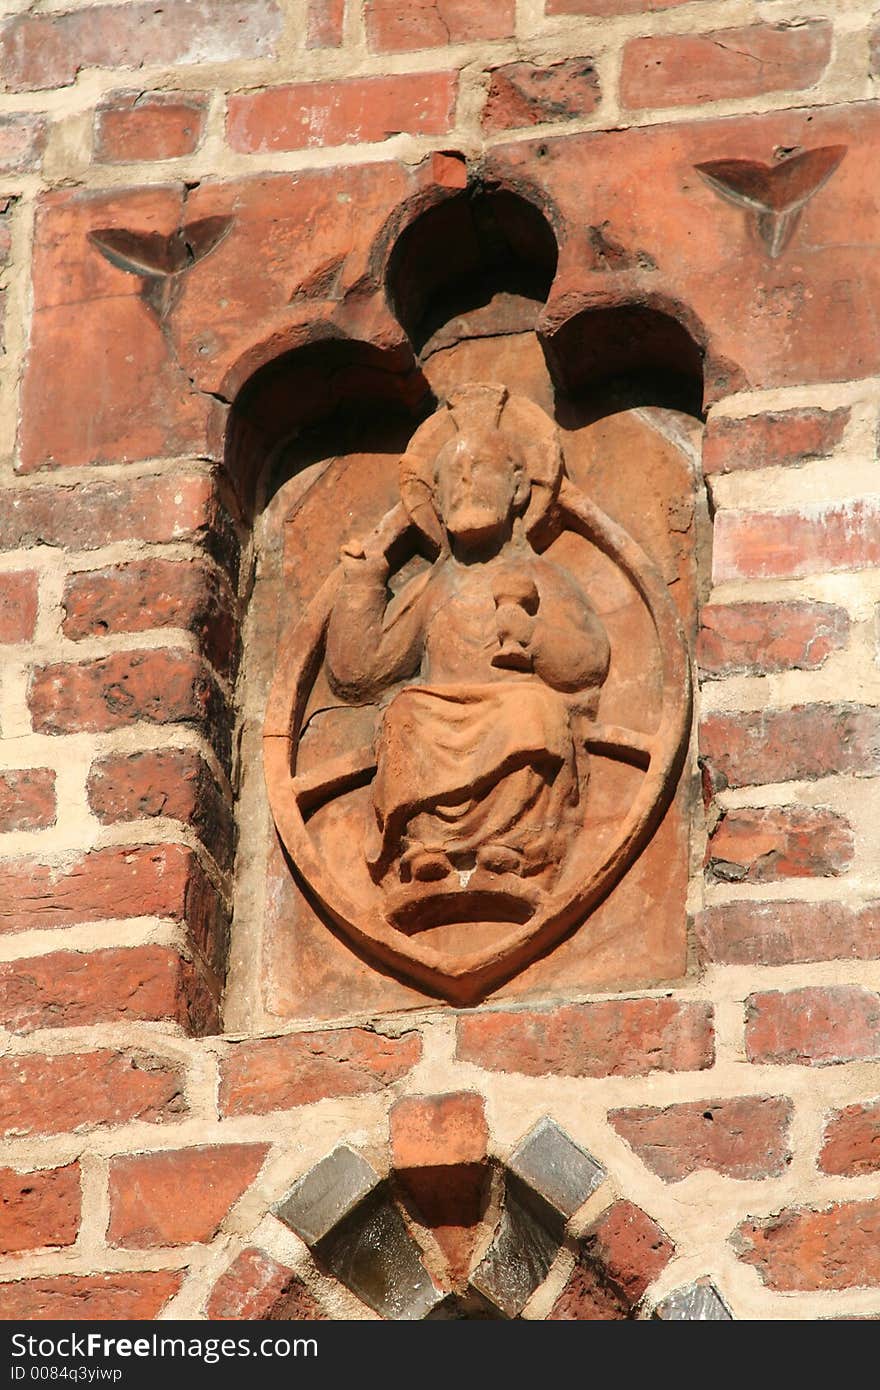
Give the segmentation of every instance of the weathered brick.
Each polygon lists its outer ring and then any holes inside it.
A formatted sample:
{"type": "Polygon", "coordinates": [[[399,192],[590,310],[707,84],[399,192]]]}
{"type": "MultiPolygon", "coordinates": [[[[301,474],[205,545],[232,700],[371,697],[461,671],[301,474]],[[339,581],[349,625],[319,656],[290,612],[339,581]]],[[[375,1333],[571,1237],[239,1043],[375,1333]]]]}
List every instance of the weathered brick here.
{"type": "Polygon", "coordinates": [[[0,1253],[9,1254],[49,1247],[65,1247],[74,1244],[79,1229],[81,1210],[81,1190],[79,1164],[72,1163],[62,1167],[28,1172],[19,1172],[11,1168],[0,1169],[0,1253]]]}
{"type": "Polygon", "coordinates": [[[845,407],[833,410],[806,407],[760,414],[743,418],[732,418],[710,415],[703,438],[702,463],[704,473],[708,476],[752,469],[793,465],[829,457],[842,441],[851,411],[845,407]]]}
{"type": "Polygon", "coordinates": [[[854,840],[849,822],[830,809],[791,805],[760,808],[735,808],[725,813],[713,831],[707,851],[707,873],[713,879],[728,882],[766,883],[792,877],[812,877],[835,876],[846,870],[853,858],[854,840]]]}
{"type": "Polygon", "coordinates": [[[733,604],[709,604],[703,607],[697,649],[697,660],[703,677],[724,677],[740,674],[767,674],[790,669],[814,670],[822,666],[832,652],[844,649],[849,639],[850,621],[846,610],[828,603],[795,600],[786,602],[749,602],[733,604]]]}
{"type": "Polygon", "coordinates": [[[436,136],[447,131],[452,124],[458,77],[453,71],[358,78],[280,86],[257,92],[233,94],[228,101],[227,135],[231,148],[248,153],[330,146],[354,142],[380,142],[399,132],[436,136]]]}
{"type": "Polygon", "coordinates": [[[136,1249],[203,1243],[212,1240],[231,1207],[254,1181],[268,1151],[269,1144],[227,1144],[125,1156],[110,1161],[110,1218],[107,1240],[112,1246],[136,1249]]]}
{"type": "Polygon", "coordinates": [[[174,843],[143,846],[119,846],[89,851],[71,865],[54,866],[30,857],[4,861],[0,867],[0,932],[66,927],[81,922],[128,916],[152,915],[188,922],[204,910],[203,899],[211,900],[204,873],[192,848],[174,843]]]}
{"type": "Polygon", "coordinates": [[[515,0],[499,0],[493,5],[474,4],[472,0],[413,0],[405,6],[394,0],[367,0],[365,16],[369,46],[375,51],[384,52],[409,51],[483,39],[505,38],[513,35],[515,20],[515,0]]]}
{"type": "Polygon", "coordinates": [[[829,775],[844,774],[875,776],[880,770],[880,714],[875,708],[857,705],[807,704],[787,708],[708,716],[700,726],[701,759],[708,768],[715,787],[738,787],[796,780],[813,781],[829,775]]]}
{"type": "Polygon", "coordinates": [[[191,724],[211,738],[221,757],[229,757],[230,714],[224,698],[210,670],[202,659],[186,649],[157,648],[122,652],[82,662],[58,662],[33,669],[27,698],[37,732],[45,733],[107,732],[142,721],[159,726],[176,723],[191,724]]]}
{"type": "Polygon", "coordinates": [[[94,5],[61,15],[19,15],[0,23],[0,88],[11,91],[39,90],[70,85],[82,68],[140,68],[146,66],[228,62],[233,60],[274,56],[282,20],[276,0],[165,0],[161,6],[142,2],[94,5]]]}
{"type": "Polygon", "coordinates": [[[215,1284],[208,1301],[206,1312],[209,1320],[281,1320],[285,1321],[324,1320],[325,1316],[304,1283],[288,1268],[280,1264],[261,1249],[250,1247],[243,1250],[215,1284]]]}
{"type": "Polygon", "coordinates": [[[10,113],[0,116],[0,174],[9,174],[33,171],[39,167],[46,141],[46,124],[43,116],[24,113],[10,113]]]}
{"type": "Polygon", "coordinates": [[[822,1147],[819,1157],[819,1167],[825,1173],[853,1177],[880,1171],[880,1099],[852,1105],[832,1114],[824,1130],[822,1147]]]}
{"type": "Polygon", "coordinates": [[[308,10],[306,48],[336,48],[342,45],[344,32],[345,0],[309,0],[308,10]]]}
{"type": "Polygon", "coordinates": [[[692,0],[545,0],[545,10],[548,15],[586,15],[594,17],[610,17],[622,15],[651,13],[674,8],[681,5],[692,3],[692,0]]]}
{"type": "Polygon", "coordinates": [[[700,35],[661,36],[630,39],[624,49],[620,88],[622,105],[631,109],[699,104],[703,102],[762,95],[771,92],[788,90],[799,91],[813,86],[823,76],[831,55],[832,25],[820,20],[792,25],[757,24],[700,35]]]}
{"type": "Polygon", "coordinates": [[[152,559],[73,573],[66,582],[62,600],[65,613],[62,627],[64,634],[72,639],[172,627],[188,630],[198,638],[202,652],[225,675],[234,668],[237,654],[237,631],[234,596],[213,567],[203,561],[152,559]]]}
{"type": "Polygon", "coordinates": [[[482,1097],[472,1091],[429,1096],[407,1096],[396,1102],[390,1113],[391,1140],[394,1165],[400,1169],[471,1163],[478,1163],[486,1158],[488,1134],[482,1097]]]}
{"type": "Polygon", "coordinates": [[[737,1179],[758,1179],[780,1175],[789,1161],[788,1130],[792,1112],[791,1101],[778,1097],[753,1096],[704,1100],[661,1108],[643,1107],[610,1111],[609,1120],[650,1170],[668,1182],[678,1182],[694,1172],[706,1169],[737,1179]]]}
{"type": "Polygon", "coordinates": [[[93,764],[87,783],[89,806],[103,824],[166,817],[192,826],[218,863],[225,868],[230,866],[235,848],[235,825],[230,804],[205,758],[194,749],[169,748],[138,753],[111,755],[93,764]]]}
{"type": "Polygon", "coordinates": [[[880,565],[880,508],[873,500],[857,500],[840,504],[807,507],[794,511],[766,512],[724,509],[716,514],[713,547],[713,574],[716,583],[739,579],[791,578],[814,574],[861,569],[880,565]]]}
{"type": "Polygon", "coordinates": [[[77,1026],[131,1020],[170,1020],[196,1033],[216,1026],[216,1004],[197,969],[170,947],[148,945],[83,952],[55,952],[47,955],[0,963],[0,1023],[12,1032],[28,1032],[36,1028],[77,1026]]]}
{"type": "Polygon", "coordinates": [[[544,1011],[487,1012],[458,1019],[457,1057],[491,1070],[537,1076],[551,1074],[574,1076],[635,1075],[658,1071],[700,1070],[712,1064],[714,1039],[711,1007],[701,1003],[682,1003],[669,998],[641,998],[562,1006],[544,1011]]]}
{"type": "Polygon", "coordinates": [[[180,1116],[187,1109],[183,1094],[183,1077],[178,1067],[159,1057],[101,1048],[90,1052],[45,1056],[39,1055],[7,1056],[0,1060],[0,1133],[5,1137],[80,1132],[100,1126],[122,1124],[135,1120],[157,1124],[180,1116]]]}
{"type": "Polygon", "coordinates": [[[38,586],[39,576],[33,571],[0,572],[0,642],[5,643],[25,642],[33,639],[38,607],[38,586]]]}
{"type": "Polygon", "coordinates": [[[47,768],[30,768],[26,769],[0,769],[0,831],[36,830],[48,827],[54,823],[56,817],[55,770],[47,768]]]}
{"type": "Polygon", "coordinates": [[[822,1210],[789,1208],[763,1221],[746,1221],[735,1232],[734,1242],[741,1259],[756,1268],[764,1284],[777,1291],[839,1290],[880,1284],[880,1201],[875,1200],[839,1203],[822,1210]]]}
{"type": "Polygon", "coordinates": [[[364,1094],[380,1091],[409,1073],[421,1055],[421,1040],[415,1031],[393,1039],[361,1028],[297,1034],[236,1045],[221,1062],[220,1109],[223,1115],[258,1114],[310,1104],[326,1097],[364,1094]]]}
{"type": "Polygon", "coordinates": [[[880,959],[880,905],[872,902],[858,909],[836,902],[774,901],[767,902],[738,901],[705,909],[697,918],[697,934],[701,959],[715,963],[737,965],[779,965],[831,959],[880,959]]]}
{"type": "Polygon", "coordinates": [[[751,995],[746,1002],[746,1049],[748,1060],[755,1063],[786,1064],[817,1066],[880,1058],[880,995],[861,986],[838,985],[834,986],[810,986],[787,992],[775,991],[751,995]]]}
{"type": "Polygon", "coordinates": [[[490,132],[588,116],[596,109],[600,96],[599,80],[591,59],[575,57],[553,64],[543,66],[530,62],[511,63],[491,70],[489,90],[481,119],[483,129],[490,132]]]}
{"type": "Polygon", "coordinates": [[[236,550],[229,520],[218,500],[214,481],[205,474],[178,475],[84,483],[74,486],[37,486],[9,490],[0,511],[0,551],[44,545],[87,551],[125,540],[152,542],[194,541],[207,543],[209,549],[234,567],[236,550]]]}
{"type": "Polygon", "coordinates": [[[646,1213],[629,1201],[620,1200],[607,1209],[587,1231],[579,1244],[578,1258],[571,1276],[548,1316],[550,1320],[622,1320],[630,1318],[648,1287],[667,1265],[674,1252],[673,1244],[662,1230],[646,1213]]]}
{"type": "Polygon", "coordinates": [[[85,1321],[154,1319],[179,1289],[184,1277],[183,1272],[163,1270],[78,1276],[70,1275],[30,1279],[0,1284],[0,1319],[11,1321],[85,1321]]]}
{"type": "Polygon", "coordinates": [[[117,92],[103,100],[96,110],[94,136],[94,159],[102,163],[121,163],[165,160],[193,153],[199,146],[203,137],[209,99],[204,93],[130,92],[117,92]]]}

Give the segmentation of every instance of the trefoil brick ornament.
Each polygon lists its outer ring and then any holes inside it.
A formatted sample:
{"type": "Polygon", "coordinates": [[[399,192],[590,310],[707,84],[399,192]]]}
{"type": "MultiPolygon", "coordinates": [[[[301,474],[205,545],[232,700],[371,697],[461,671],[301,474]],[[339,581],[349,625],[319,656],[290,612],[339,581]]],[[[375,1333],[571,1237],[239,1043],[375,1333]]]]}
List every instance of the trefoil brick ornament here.
{"type": "Polygon", "coordinates": [[[557,428],[540,407],[496,384],[474,384],[459,389],[417,429],[399,465],[400,499],[368,537],[344,545],[339,564],[282,644],[263,733],[269,798],[279,834],[296,869],[338,929],[369,960],[457,1003],[473,1002],[576,929],[589,930],[589,914],[625,873],[652,836],[674,789],[691,718],[686,643],[664,581],[637,543],[566,477],[557,428]],[[648,728],[618,727],[602,696],[616,654],[578,571],[580,557],[599,550],[633,588],[650,616],[655,652],[644,657],[660,664],[659,694],[648,728]],[[616,825],[587,830],[585,816],[593,785],[607,759],[641,769],[640,787],[616,825]],[[362,737],[364,707],[374,714],[372,740],[362,737]]]}

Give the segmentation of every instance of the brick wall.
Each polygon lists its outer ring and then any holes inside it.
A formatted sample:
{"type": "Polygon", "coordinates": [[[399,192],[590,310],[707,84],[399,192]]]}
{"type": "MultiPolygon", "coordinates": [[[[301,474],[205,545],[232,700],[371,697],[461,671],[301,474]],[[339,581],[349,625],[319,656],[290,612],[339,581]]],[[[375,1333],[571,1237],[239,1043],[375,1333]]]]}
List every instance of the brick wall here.
{"type": "MultiPolygon", "coordinates": [[[[713,576],[698,640],[700,747],[710,828],[692,884],[693,962],[681,988],[456,1012],[438,1007],[255,1038],[218,1031],[233,887],[237,634],[250,571],[241,502],[222,467],[223,399],[242,385],[241,323],[260,313],[280,348],[291,345],[286,319],[273,320],[240,258],[241,296],[218,304],[210,343],[194,335],[185,273],[227,235],[222,186],[274,175],[292,200],[279,257],[301,256],[320,290],[337,263],[296,240],[311,217],[328,217],[315,172],[351,165],[378,227],[379,196],[415,198],[428,177],[455,185],[462,162],[428,157],[455,150],[470,162],[539,139],[650,127],[654,161],[715,118],[763,117],[745,155],[766,160],[788,127],[831,147],[871,139],[880,34],[874,3],[777,0],[433,0],[184,0],[11,4],[0,9],[0,637],[0,996],[3,1014],[0,1316],[224,1316],[232,1306],[259,1317],[295,1276],[320,1316],[366,1314],[311,1265],[304,1247],[267,1212],[299,1175],[345,1138],[390,1167],[389,1110],[400,1096],[466,1091],[483,1096],[493,1153],[504,1158],[536,1119],[548,1112],[609,1171],[612,1197],[639,1204],[675,1251],[637,1305],[646,1311],[671,1290],[710,1274],[739,1318],[880,1316],[880,1069],[880,716],[877,349],[861,251],[874,258],[880,220],[873,183],[850,173],[846,227],[823,224],[794,247],[786,289],[762,287],[764,324],[748,373],[716,365],[704,442],[704,469],[714,522],[713,576]],[[181,327],[171,349],[154,324],[172,301],[181,327]],[[100,248],[88,263],[70,253],[85,225],[100,248]]],[[[740,311],[753,283],[717,307],[732,341],[753,336],[740,311]]],[[[825,199],[832,212],[857,157],[851,148],[825,199]]],[[[681,261],[698,255],[678,222],[681,261]]]]}

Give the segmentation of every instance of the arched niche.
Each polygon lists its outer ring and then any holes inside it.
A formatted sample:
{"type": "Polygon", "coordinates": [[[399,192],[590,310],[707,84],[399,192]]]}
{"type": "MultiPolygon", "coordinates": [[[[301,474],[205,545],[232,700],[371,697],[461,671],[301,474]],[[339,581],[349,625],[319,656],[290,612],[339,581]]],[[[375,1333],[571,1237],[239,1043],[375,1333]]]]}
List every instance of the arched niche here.
{"type": "MultiPolygon", "coordinates": [[[[353,945],[328,917],[276,836],[265,792],[259,748],[267,697],[280,648],[337,562],[341,544],[368,532],[398,500],[397,464],[417,426],[455,389],[469,382],[495,381],[536,403],[558,424],[568,477],[636,540],[662,574],[689,638],[694,635],[708,533],[698,470],[704,343],[679,306],[607,305],[580,311],[549,333],[541,321],[556,266],[555,235],[549,215],[516,191],[477,186],[421,214],[383,251],[385,302],[408,336],[392,347],[330,336],[279,356],[248,379],[233,404],[227,438],[227,465],[254,521],[253,561],[239,696],[240,833],[226,1026],[231,1030],[424,1006],[432,992],[353,945]]],[[[667,983],[684,977],[687,959],[685,906],[694,802],[690,763],[669,790],[661,821],[641,855],[580,928],[490,992],[492,998],[534,998],[667,983]]],[[[606,699],[617,723],[640,720],[639,693],[660,679],[657,657],[637,592],[599,547],[578,558],[581,581],[597,592],[615,656],[606,699]]],[[[617,762],[597,790],[586,831],[601,838],[635,792],[639,769],[617,762]]],[[[563,564],[572,559],[576,543],[567,534],[546,540],[563,564]]],[[[390,582],[397,591],[431,555],[412,556],[390,582]]],[[[318,675],[312,710],[334,705],[335,698],[318,675]]],[[[373,711],[364,710],[362,739],[374,738],[373,711]]]]}

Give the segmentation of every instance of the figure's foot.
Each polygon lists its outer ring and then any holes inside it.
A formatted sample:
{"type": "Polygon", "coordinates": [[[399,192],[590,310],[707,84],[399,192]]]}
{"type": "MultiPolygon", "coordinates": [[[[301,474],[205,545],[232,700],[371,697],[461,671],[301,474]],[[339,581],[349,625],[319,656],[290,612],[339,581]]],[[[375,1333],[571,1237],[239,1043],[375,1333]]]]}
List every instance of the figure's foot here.
{"type": "Polygon", "coordinates": [[[408,871],[412,879],[421,882],[440,881],[452,872],[452,866],[446,855],[441,850],[431,850],[421,846],[416,846],[406,851],[400,865],[408,871]]]}
{"type": "Polygon", "coordinates": [[[477,852],[476,858],[478,867],[494,874],[521,873],[523,864],[523,857],[520,852],[507,845],[496,843],[491,843],[481,847],[477,852]]]}

